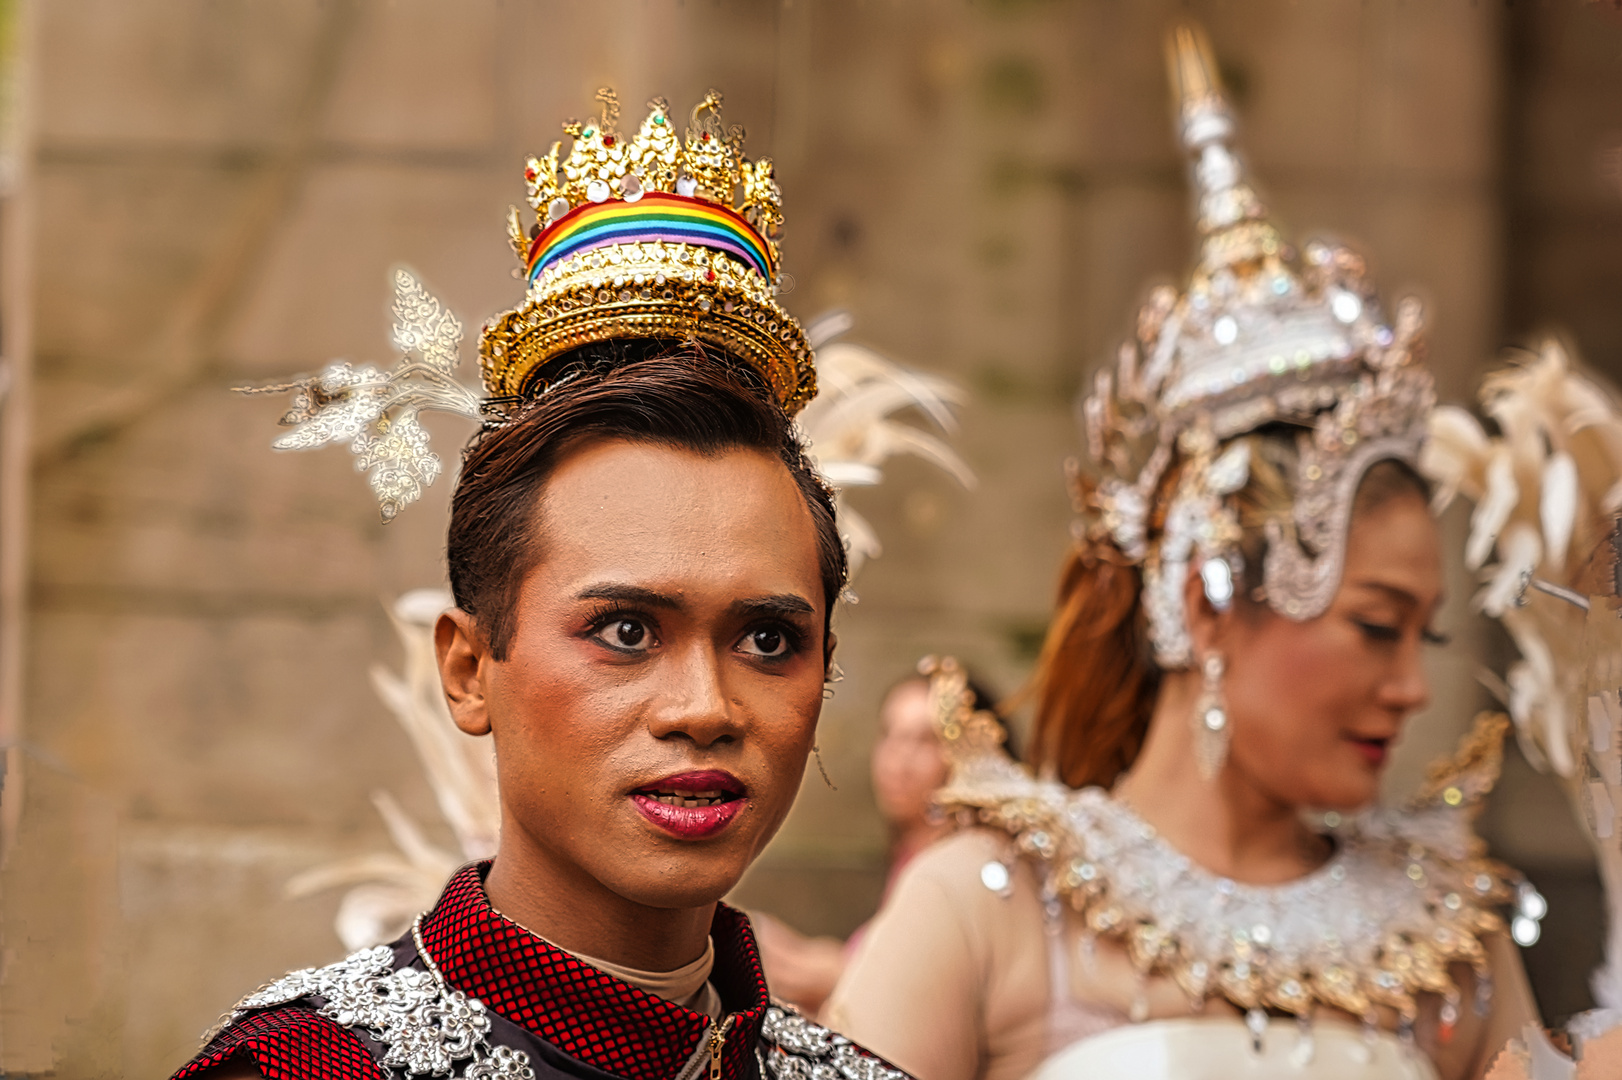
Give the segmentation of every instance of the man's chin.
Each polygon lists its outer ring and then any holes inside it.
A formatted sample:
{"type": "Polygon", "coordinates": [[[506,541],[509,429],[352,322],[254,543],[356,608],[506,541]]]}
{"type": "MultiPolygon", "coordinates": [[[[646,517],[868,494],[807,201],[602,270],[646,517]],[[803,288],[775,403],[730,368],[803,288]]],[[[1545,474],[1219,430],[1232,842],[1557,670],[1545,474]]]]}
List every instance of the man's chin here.
{"type": "Polygon", "coordinates": [[[614,880],[604,882],[613,892],[640,906],[663,910],[693,909],[711,905],[725,898],[743,877],[743,868],[684,867],[680,864],[664,863],[656,870],[643,875],[630,875],[623,866],[617,869],[614,880]]]}

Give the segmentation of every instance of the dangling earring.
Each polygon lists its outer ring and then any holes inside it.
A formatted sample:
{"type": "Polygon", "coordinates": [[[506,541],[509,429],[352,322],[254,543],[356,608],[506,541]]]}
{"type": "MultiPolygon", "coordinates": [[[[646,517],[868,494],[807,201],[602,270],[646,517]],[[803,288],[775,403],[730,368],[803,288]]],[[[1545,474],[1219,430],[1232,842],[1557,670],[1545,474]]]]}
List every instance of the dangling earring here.
{"type": "Polygon", "coordinates": [[[831,790],[837,791],[837,787],[831,780],[820,755],[820,750],[818,745],[814,743],[811,751],[814,756],[820,773],[827,787],[831,790]]]}
{"type": "Polygon", "coordinates": [[[1207,780],[1213,779],[1222,768],[1228,753],[1231,731],[1221,684],[1225,669],[1220,653],[1212,652],[1205,657],[1203,664],[1203,689],[1193,712],[1196,763],[1202,777],[1207,780]]]}

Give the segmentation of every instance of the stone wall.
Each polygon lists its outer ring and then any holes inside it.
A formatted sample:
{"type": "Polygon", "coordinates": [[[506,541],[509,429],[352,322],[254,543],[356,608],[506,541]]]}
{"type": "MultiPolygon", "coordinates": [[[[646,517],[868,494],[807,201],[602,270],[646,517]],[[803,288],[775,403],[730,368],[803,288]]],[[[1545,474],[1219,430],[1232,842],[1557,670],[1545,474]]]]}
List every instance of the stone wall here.
{"type": "MultiPolygon", "coordinates": [[[[877,699],[925,651],[957,653],[1005,692],[1020,683],[1045,619],[1069,524],[1060,466],[1078,448],[1071,403],[1085,373],[1125,331],[1146,284],[1182,273],[1191,252],[1186,190],[1172,139],[1160,39],[1176,16],[1203,19],[1241,102],[1246,145],[1264,194],[1291,230],[1321,229],[1361,241],[1387,294],[1418,289],[1432,305],[1432,357],[1446,396],[1462,397],[1505,333],[1505,23],[1542,17],[1471,2],[968,0],[596,0],[390,0],[55,0],[37,5],[34,463],[24,781],[6,789],[23,822],[3,873],[6,978],[0,990],[0,1071],[78,1077],[161,1074],[186,1058],[219,1010],[269,975],[335,957],[334,895],[290,902],[281,891],[291,874],[334,856],[389,847],[369,794],[386,788],[420,821],[436,813],[409,746],[366,684],[367,665],[397,656],[382,600],[438,581],[448,482],[386,528],[344,453],[270,454],[278,403],[230,395],[230,386],[317,368],[333,357],[388,362],[388,267],[408,264],[472,326],[519,299],[502,225],[526,153],[545,151],[563,118],[589,114],[598,85],[616,85],[629,118],[654,93],[682,112],[712,84],[755,153],[776,157],[787,209],[788,306],[802,317],[846,306],[862,340],[914,365],[953,375],[974,393],[957,444],[981,478],[971,492],[911,461],[894,465],[885,488],[851,495],[887,544],[839,623],[844,680],[826,711],[822,749],[837,792],[812,774],[791,823],[739,894],[818,931],[845,932],[869,912],[881,884],[884,837],[864,779],[877,699]]],[[[1463,644],[1437,659],[1438,703],[1414,728],[1392,784],[1401,787],[1480,705],[1462,577],[1448,618],[1463,644]]],[[[1622,46],[1622,27],[1570,2],[1559,9],[1611,43],[1622,46]]],[[[431,424],[443,454],[467,433],[447,420],[431,424]]],[[[1521,291],[1524,317],[1543,317],[1540,294],[1521,291]]]]}

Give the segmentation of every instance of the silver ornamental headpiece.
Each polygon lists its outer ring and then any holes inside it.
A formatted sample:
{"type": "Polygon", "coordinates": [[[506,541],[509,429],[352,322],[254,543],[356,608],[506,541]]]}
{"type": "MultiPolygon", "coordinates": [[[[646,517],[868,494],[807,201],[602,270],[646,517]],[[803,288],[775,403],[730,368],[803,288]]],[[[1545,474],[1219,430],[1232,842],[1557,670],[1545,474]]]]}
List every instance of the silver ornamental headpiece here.
{"type": "Polygon", "coordinates": [[[1234,147],[1235,125],[1207,39],[1196,26],[1175,29],[1167,50],[1181,142],[1189,157],[1201,251],[1184,292],[1158,287],[1141,310],[1136,335],[1100,373],[1084,405],[1090,451],[1100,476],[1085,494],[1084,513],[1144,570],[1147,607],[1157,660],[1166,667],[1187,666],[1193,659],[1183,612],[1182,589],[1191,562],[1197,562],[1213,602],[1225,606],[1240,569],[1238,523],[1228,497],[1248,480],[1248,444],[1232,440],[1268,424],[1300,425],[1292,519],[1269,523],[1264,581],[1267,600],[1277,612],[1301,621],[1323,614],[1339,585],[1352,500],[1365,470],[1382,459],[1416,463],[1434,398],[1432,380],[1417,358],[1422,312],[1416,300],[1403,300],[1393,325],[1386,322],[1361,258],[1348,248],[1315,240],[1299,252],[1282,238],[1250,184],[1234,147]],[[1149,516],[1162,480],[1178,458],[1185,463],[1158,543],[1151,544],[1149,516]]]}

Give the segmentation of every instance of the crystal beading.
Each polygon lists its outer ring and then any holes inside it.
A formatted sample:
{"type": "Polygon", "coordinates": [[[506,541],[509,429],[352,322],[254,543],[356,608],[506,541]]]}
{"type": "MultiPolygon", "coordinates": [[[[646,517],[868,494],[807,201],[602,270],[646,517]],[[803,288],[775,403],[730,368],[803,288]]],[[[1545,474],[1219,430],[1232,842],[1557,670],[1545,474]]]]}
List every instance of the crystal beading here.
{"type": "MultiPolygon", "coordinates": [[[[1432,766],[1417,796],[1404,809],[1374,810],[1340,820],[1331,831],[1338,847],[1330,861],[1301,879],[1278,886],[1250,886],[1209,873],[1172,847],[1128,807],[1097,787],[1077,791],[1036,778],[1002,749],[993,717],[975,712],[960,665],[946,659],[931,665],[930,703],[953,774],[936,798],[941,808],[960,823],[1007,831],[1017,853],[1033,861],[1044,896],[1054,896],[1078,914],[1083,941],[1096,936],[1120,942],[1137,972],[1171,977],[1195,1007],[1210,997],[1222,997],[1241,1010],[1272,1008],[1303,1017],[1322,1004],[1361,1018],[1383,1005],[1412,1020],[1420,993],[1460,999],[1448,965],[1466,963],[1474,971],[1476,995],[1490,994],[1491,971],[1482,937],[1507,929],[1499,910],[1524,896],[1521,875],[1485,856],[1485,846],[1470,829],[1473,816],[1498,774],[1507,722],[1500,714],[1483,715],[1455,754],[1432,766]]],[[[1541,911],[1539,899],[1520,902],[1520,918],[1541,911]]]]}
{"type": "Polygon", "coordinates": [[[418,953],[429,970],[406,967],[395,970],[393,952],[387,945],[360,950],[331,965],[292,972],[247,996],[236,1005],[225,1022],[226,1027],[251,1010],[273,1007],[308,997],[323,998],[319,1014],[346,1028],[361,1028],[386,1051],[380,1065],[389,1076],[458,1076],[468,1080],[535,1080],[527,1054],[507,1047],[492,1047],[487,1038],[492,1024],[483,1003],[447,986],[422,941],[419,917],[411,929],[418,953]]]}

